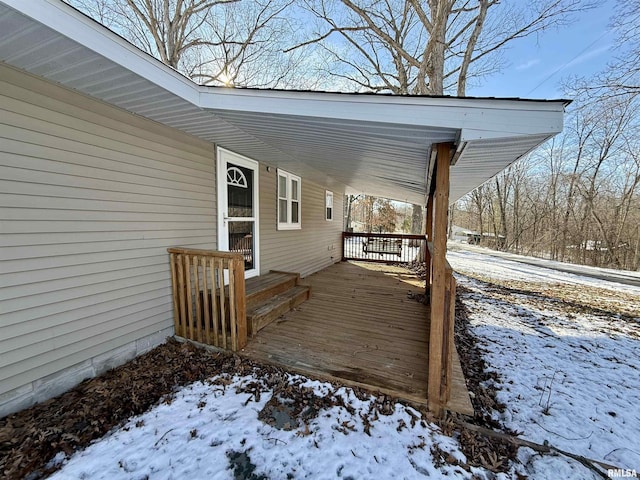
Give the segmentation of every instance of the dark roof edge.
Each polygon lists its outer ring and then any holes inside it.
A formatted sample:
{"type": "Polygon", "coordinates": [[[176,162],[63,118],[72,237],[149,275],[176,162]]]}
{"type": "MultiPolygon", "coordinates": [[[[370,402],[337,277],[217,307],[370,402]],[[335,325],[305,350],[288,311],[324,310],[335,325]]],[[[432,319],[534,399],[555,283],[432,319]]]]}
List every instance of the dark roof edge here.
{"type": "Polygon", "coordinates": [[[201,84],[197,84],[198,86],[210,89],[224,89],[261,92],[268,91],[290,93],[332,94],[350,96],[377,96],[403,98],[420,98],[443,99],[483,100],[502,101],[515,101],[545,103],[553,103],[562,102],[566,106],[572,103],[573,99],[562,98],[552,99],[539,99],[515,97],[500,97],[466,96],[442,95],[408,94],[379,93],[373,92],[352,92],[325,90],[292,89],[272,88],[263,88],[236,86],[231,87],[225,86],[201,84]]]}
{"type": "Polygon", "coordinates": [[[117,32],[106,26],[73,5],[63,1],[64,5],[74,10],[99,27],[107,30],[132,46],[144,54],[198,86],[213,89],[233,89],[253,91],[265,91],[284,92],[303,93],[336,94],[348,96],[374,96],[397,97],[420,98],[445,99],[459,99],[482,100],[507,101],[514,101],[548,103],[562,102],[565,107],[572,103],[573,99],[558,98],[560,99],[536,99],[516,97],[492,97],[470,96],[438,95],[421,95],[411,94],[401,95],[390,93],[360,92],[352,92],[324,90],[292,89],[244,87],[240,86],[231,87],[215,85],[199,84],[178,70],[162,62],[156,57],[145,51],[117,32]]]}

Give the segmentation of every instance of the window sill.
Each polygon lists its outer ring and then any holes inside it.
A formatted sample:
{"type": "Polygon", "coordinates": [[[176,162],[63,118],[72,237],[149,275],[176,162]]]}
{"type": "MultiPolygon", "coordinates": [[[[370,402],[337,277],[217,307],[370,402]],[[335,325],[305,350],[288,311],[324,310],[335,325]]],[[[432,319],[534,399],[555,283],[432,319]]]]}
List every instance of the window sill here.
{"type": "Polygon", "coordinates": [[[277,224],[277,230],[301,230],[301,224],[279,224],[281,223],[277,224]]]}

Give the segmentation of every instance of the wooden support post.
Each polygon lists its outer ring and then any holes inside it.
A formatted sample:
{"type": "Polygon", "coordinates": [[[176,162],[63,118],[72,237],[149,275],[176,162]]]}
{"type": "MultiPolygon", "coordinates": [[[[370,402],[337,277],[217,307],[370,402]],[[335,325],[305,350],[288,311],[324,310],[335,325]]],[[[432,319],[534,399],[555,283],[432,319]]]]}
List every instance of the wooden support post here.
{"type": "Polygon", "coordinates": [[[434,194],[430,193],[428,199],[426,209],[426,218],[425,229],[426,235],[429,241],[433,241],[433,220],[434,194]]]}
{"type": "Polygon", "coordinates": [[[429,193],[428,199],[426,207],[425,230],[425,236],[427,244],[425,247],[425,293],[428,299],[430,299],[431,289],[432,257],[429,248],[429,243],[433,241],[433,194],[429,193]]]}
{"type": "Polygon", "coordinates": [[[447,281],[446,262],[447,218],[449,195],[449,177],[451,144],[438,144],[436,160],[436,186],[434,196],[433,248],[432,262],[433,268],[432,275],[429,356],[428,397],[428,407],[438,416],[443,415],[444,407],[441,395],[442,375],[445,360],[443,356],[443,341],[445,316],[448,312],[448,307],[445,303],[446,299],[447,281]]]}
{"type": "Polygon", "coordinates": [[[447,402],[451,399],[451,393],[453,374],[453,353],[455,349],[454,339],[455,331],[455,311],[456,289],[457,286],[455,278],[451,270],[448,274],[450,285],[449,306],[448,304],[449,312],[448,317],[449,321],[447,337],[443,340],[447,343],[446,374],[446,389],[444,393],[444,401],[447,402]]]}

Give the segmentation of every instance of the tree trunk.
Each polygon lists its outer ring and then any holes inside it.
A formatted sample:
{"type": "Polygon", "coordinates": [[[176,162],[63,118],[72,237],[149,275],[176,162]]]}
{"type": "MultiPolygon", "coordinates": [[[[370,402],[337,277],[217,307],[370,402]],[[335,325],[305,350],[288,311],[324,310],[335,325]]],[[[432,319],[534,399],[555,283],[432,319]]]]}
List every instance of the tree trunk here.
{"type": "Polygon", "coordinates": [[[347,208],[345,224],[345,230],[350,233],[352,230],[351,221],[352,223],[352,208],[354,203],[358,197],[357,195],[346,195],[346,206],[347,208]]]}
{"type": "Polygon", "coordinates": [[[495,181],[496,187],[498,204],[499,210],[501,235],[504,237],[504,243],[499,240],[499,235],[497,232],[495,233],[496,249],[500,250],[504,250],[507,243],[508,236],[506,214],[506,181],[505,179],[504,192],[501,187],[499,179],[496,177],[495,181]]]}
{"type": "MultiPolygon", "coordinates": [[[[411,228],[411,235],[419,235],[424,233],[424,228],[425,226],[423,220],[423,207],[419,205],[414,204],[412,205],[411,228]]],[[[422,242],[411,240],[409,242],[409,247],[415,247],[421,245],[422,242]]],[[[417,255],[424,258],[422,252],[417,255]]]]}
{"type": "Polygon", "coordinates": [[[418,235],[423,233],[423,209],[421,205],[412,205],[411,230],[411,234],[418,235]]]}
{"type": "Polygon", "coordinates": [[[449,239],[453,239],[453,228],[454,220],[455,204],[449,207],[448,218],[448,237],[449,239]]]}

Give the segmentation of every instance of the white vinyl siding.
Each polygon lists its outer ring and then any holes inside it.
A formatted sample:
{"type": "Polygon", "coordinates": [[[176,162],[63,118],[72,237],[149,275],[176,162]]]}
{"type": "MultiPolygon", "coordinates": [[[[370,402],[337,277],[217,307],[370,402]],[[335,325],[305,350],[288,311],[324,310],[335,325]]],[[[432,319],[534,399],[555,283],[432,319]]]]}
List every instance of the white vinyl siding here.
{"type": "Polygon", "coordinates": [[[166,249],[170,246],[216,248],[214,146],[208,143],[9,68],[0,65],[0,310],[4,313],[0,325],[0,395],[172,326],[171,280],[166,249]]]}
{"type": "MultiPolygon", "coordinates": [[[[265,274],[271,270],[278,270],[296,272],[306,276],[341,260],[342,222],[326,222],[325,217],[325,187],[302,179],[301,201],[304,206],[301,218],[304,228],[297,230],[280,230],[276,229],[277,219],[277,175],[272,168],[269,173],[264,165],[260,167],[260,217],[261,273],[265,274]]],[[[342,208],[342,192],[335,194],[334,209],[339,212],[342,208]]]]}
{"type": "Polygon", "coordinates": [[[278,180],[277,188],[278,202],[278,229],[282,230],[301,229],[301,209],[302,197],[301,190],[302,182],[300,177],[279,169],[277,172],[278,180]]]}

